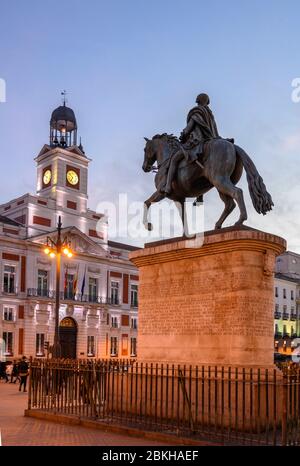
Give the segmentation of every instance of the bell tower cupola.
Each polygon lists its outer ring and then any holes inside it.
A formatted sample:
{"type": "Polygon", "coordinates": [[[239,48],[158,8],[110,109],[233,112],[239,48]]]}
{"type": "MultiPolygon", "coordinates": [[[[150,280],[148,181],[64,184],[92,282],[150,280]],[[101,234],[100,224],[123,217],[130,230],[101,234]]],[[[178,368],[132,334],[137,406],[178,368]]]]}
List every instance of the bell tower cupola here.
{"type": "Polygon", "coordinates": [[[75,115],[73,110],[66,106],[66,90],[61,93],[63,96],[63,104],[55,109],[52,113],[50,121],[50,147],[69,147],[77,144],[77,124],[75,115]]]}

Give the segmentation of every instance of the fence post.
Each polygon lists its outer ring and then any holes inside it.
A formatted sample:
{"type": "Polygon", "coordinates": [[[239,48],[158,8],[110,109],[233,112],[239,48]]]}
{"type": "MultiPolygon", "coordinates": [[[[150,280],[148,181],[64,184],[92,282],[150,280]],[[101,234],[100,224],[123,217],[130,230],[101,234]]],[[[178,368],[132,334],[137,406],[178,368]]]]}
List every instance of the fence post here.
{"type": "Polygon", "coordinates": [[[31,396],[32,384],[31,380],[32,376],[32,365],[33,359],[34,358],[30,357],[29,368],[29,373],[28,392],[28,410],[32,409],[31,408],[31,396]]]}
{"type": "MultiPolygon", "coordinates": [[[[183,393],[183,397],[184,397],[186,401],[188,406],[189,416],[189,420],[191,432],[194,433],[195,431],[193,417],[192,410],[191,401],[188,395],[186,388],[185,381],[185,377],[181,369],[178,369],[178,376],[180,385],[183,393]]],[[[183,420],[184,422],[184,417],[183,420]]]]}
{"type": "Polygon", "coordinates": [[[282,393],[282,446],[286,446],[287,444],[287,404],[288,384],[288,376],[284,371],[283,375],[283,379],[282,388],[283,386],[282,393]]]}

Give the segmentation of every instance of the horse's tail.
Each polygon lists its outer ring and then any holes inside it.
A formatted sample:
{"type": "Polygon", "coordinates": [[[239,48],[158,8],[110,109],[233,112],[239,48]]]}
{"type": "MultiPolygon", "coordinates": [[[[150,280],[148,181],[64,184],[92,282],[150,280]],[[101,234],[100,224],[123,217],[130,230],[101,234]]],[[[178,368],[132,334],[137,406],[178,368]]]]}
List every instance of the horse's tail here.
{"type": "Polygon", "coordinates": [[[255,165],[251,159],[243,149],[236,145],[235,146],[236,152],[241,159],[246,172],[247,179],[249,190],[253,205],[256,211],[261,214],[265,215],[268,211],[272,210],[273,203],[271,195],[268,192],[262,178],[256,169],[255,165]]]}

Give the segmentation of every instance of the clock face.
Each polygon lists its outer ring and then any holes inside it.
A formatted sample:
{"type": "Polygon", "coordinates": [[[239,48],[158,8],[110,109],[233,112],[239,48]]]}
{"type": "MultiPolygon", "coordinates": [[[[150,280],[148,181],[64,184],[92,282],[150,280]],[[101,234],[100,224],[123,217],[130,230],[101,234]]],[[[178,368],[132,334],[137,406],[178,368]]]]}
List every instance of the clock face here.
{"type": "Polygon", "coordinates": [[[67,173],[67,181],[72,185],[77,185],[79,180],[78,175],[74,170],[69,170],[67,173]]]}
{"type": "Polygon", "coordinates": [[[48,169],[44,172],[43,177],[43,181],[44,185],[48,185],[50,183],[52,174],[51,175],[51,171],[52,170],[48,169]]]}

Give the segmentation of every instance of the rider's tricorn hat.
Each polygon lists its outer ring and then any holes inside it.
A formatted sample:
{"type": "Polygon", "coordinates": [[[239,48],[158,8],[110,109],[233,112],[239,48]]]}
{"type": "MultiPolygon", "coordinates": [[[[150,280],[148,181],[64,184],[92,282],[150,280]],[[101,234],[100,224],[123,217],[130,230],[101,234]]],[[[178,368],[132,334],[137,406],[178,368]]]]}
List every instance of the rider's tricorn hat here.
{"type": "Polygon", "coordinates": [[[196,103],[197,103],[201,105],[209,105],[210,101],[209,96],[207,94],[203,93],[202,93],[198,95],[196,99],[196,103]]]}

